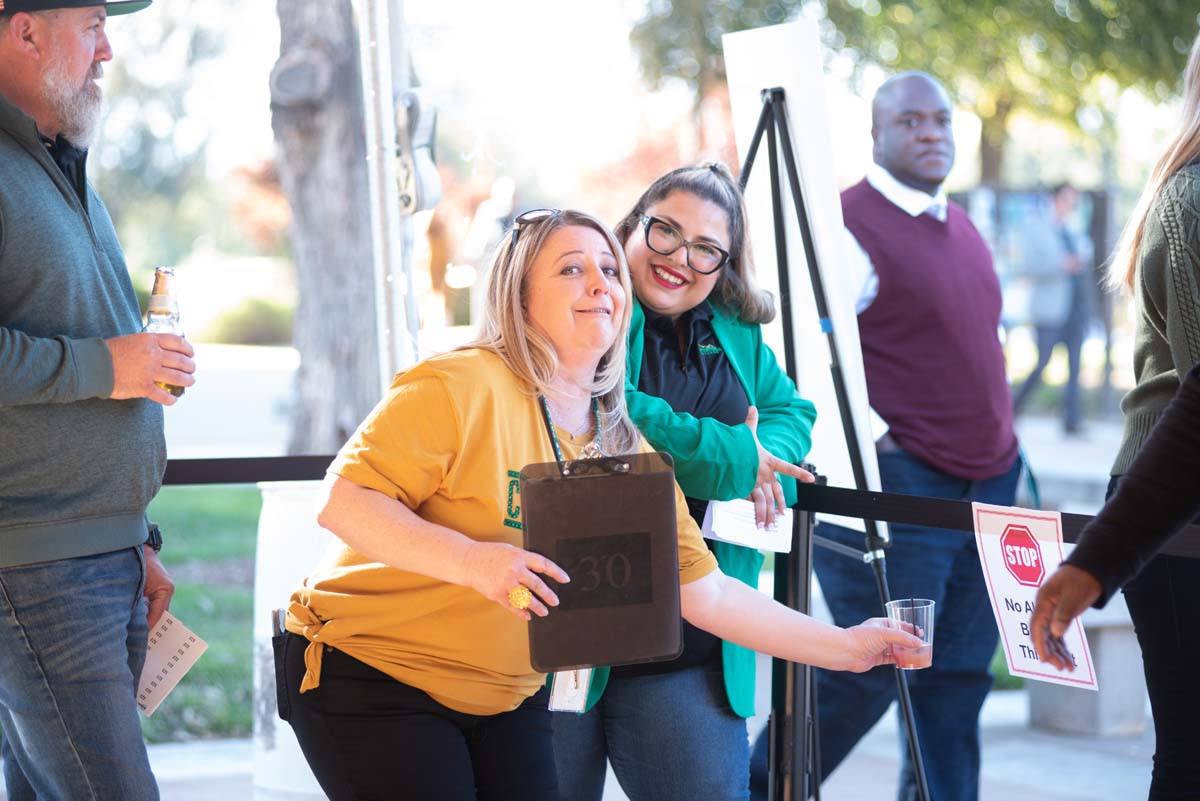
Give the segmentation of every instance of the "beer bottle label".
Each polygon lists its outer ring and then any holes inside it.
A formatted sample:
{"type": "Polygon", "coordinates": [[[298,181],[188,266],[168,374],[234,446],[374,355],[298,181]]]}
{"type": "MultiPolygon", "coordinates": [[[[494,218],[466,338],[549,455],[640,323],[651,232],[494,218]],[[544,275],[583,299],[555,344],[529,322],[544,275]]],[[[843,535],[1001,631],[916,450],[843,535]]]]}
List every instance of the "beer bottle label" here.
{"type": "Polygon", "coordinates": [[[151,295],[149,300],[148,307],[149,310],[164,312],[173,312],[176,307],[176,303],[170,295],[151,295]]]}

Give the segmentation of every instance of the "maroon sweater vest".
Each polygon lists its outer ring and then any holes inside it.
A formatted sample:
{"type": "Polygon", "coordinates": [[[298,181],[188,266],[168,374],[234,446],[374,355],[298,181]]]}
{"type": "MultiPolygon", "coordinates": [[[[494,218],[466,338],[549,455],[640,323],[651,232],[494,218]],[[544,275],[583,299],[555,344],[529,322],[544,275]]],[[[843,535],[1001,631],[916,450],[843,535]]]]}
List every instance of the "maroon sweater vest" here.
{"type": "Polygon", "coordinates": [[[871,306],[858,317],[861,345],[871,407],[889,424],[891,435],[906,452],[955,477],[979,481],[999,475],[1012,468],[1017,452],[1003,352],[997,335],[1001,311],[1001,288],[986,244],[961,207],[950,203],[945,224],[929,214],[912,217],[863,180],[841,194],[845,224],[869,256],[879,280],[878,294],[871,306]]]}

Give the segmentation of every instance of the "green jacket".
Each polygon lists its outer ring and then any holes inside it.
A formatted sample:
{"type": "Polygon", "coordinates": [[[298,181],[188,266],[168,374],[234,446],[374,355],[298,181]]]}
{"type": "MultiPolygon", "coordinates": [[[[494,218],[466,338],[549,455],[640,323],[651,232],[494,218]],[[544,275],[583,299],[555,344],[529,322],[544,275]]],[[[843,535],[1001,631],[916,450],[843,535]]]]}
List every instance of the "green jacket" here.
{"type": "MultiPolygon", "coordinates": [[[[627,354],[626,398],[631,418],[654,449],[669,453],[674,458],[676,480],[687,497],[725,501],[747,497],[755,486],[759,454],[747,425],[728,426],[715,420],[674,412],[665,400],[637,391],[643,359],[644,311],[634,299],[627,354]]],[[[758,438],[767,450],[779,457],[798,464],[809,450],[816,413],[812,403],[801,398],[763,339],[760,325],[744,323],[720,305],[712,301],[714,333],[750,401],[759,410],[758,438]]],[[[755,659],[753,651],[725,641],[722,654],[726,688],[733,712],[745,718],[754,715],[755,659]]],[[[715,541],[711,543],[722,572],[755,588],[764,556],[759,551],[715,541]]],[[[599,700],[608,681],[609,668],[596,669],[587,702],[588,710],[599,700]]],[[[780,476],[789,505],[796,500],[795,481],[788,476],[780,476]]]]}

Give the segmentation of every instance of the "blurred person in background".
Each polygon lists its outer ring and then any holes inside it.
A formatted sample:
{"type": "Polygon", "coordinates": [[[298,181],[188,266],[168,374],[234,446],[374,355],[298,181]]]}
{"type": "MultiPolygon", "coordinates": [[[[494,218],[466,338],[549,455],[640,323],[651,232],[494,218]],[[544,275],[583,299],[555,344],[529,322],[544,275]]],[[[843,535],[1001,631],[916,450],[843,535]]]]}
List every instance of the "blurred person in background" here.
{"type": "MultiPolygon", "coordinates": [[[[755,285],[744,199],[725,165],[708,163],[672,170],[654,181],[615,228],[629,264],[634,295],[628,341],[626,399],[631,417],[652,447],[671,454],[691,519],[702,526],[709,502],[746,498],[754,502],[758,524],[768,526],[795,501],[794,480],[812,481],[811,475],[795,466],[809,450],[815,407],[802,398],[763,340],[761,326],[775,317],[774,299],[755,285]]],[[[748,797],[749,751],[745,719],[754,715],[755,653],[685,622],[683,653],[676,660],[597,670],[584,714],[555,716],[555,747],[563,801],[599,801],[603,794],[607,760],[631,801],[734,801],[748,797]]],[[[709,539],[706,543],[724,574],[755,588],[764,554],[754,549],[709,539]]]]}
{"type": "Polygon", "coordinates": [[[1014,414],[1020,414],[1032,393],[1042,384],[1041,376],[1058,344],[1063,344],[1068,362],[1068,374],[1062,397],[1063,429],[1068,436],[1080,433],[1082,406],[1079,383],[1082,347],[1089,323],[1091,300],[1095,288],[1091,266],[1092,250],[1090,239],[1075,229],[1074,214],[1078,204],[1078,192],[1072,185],[1064,183],[1053,188],[1049,194],[1047,207],[1040,209],[1040,214],[1027,222],[1020,234],[1023,252],[1023,266],[1019,273],[1031,281],[1029,314],[1036,333],[1037,362],[1016,393],[1013,402],[1014,414]]]}

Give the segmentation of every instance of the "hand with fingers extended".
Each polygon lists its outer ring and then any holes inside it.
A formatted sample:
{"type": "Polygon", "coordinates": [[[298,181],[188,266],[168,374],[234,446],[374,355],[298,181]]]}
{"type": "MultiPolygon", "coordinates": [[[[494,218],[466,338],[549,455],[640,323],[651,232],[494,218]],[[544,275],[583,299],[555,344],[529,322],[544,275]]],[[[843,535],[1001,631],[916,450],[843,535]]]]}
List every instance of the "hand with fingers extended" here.
{"type": "Polygon", "coordinates": [[[774,526],[776,517],[782,514],[787,507],[782,485],[778,480],[777,474],[784,474],[806,483],[812,483],[815,479],[811,473],[791,463],[772,454],[764,448],[757,435],[758,411],[756,407],[750,406],[745,423],[753,435],[758,451],[758,469],[755,486],[748,499],[755,505],[756,524],[761,528],[774,526]]]}
{"type": "MultiPolygon", "coordinates": [[[[464,561],[465,584],[520,618],[527,621],[531,619],[530,612],[542,617],[548,615],[548,606],[557,606],[560,600],[538,574],[544,574],[561,584],[569,582],[569,577],[558,565],[543,556],[505,543],[473,542],[468,548],[464,561]],[[525,587],[529,592],[526,608],[516,607],[510,593],[518,587],[525,587]]],[[[517,591],[518,603],[526,600],[517,591]]]]}
{"type": "Polygon", "coordinates": [[[1063,636],[1073,620],[1096,602],[1102,591],[1101,583],[1088,572],[1073,565],[1063,564],[1044,582],[1037,592],[1034,611],[1031,616],[1030,625],[1034,648],[1041,660],[1046,661],[1061,670],[1074,670],[1075,660],[1063,642],[1063,636]]]}
{"type": "Polygon", "coordinates": [[[914,633],[897,628],[885,618],[870,618],[862,623],[844,630],[849,638],[849,649],[845,665],[840,668],[851,672],[864,672],[878,666],[896,663],[894,648],[907,649],[920,648],[923,643],[914,633]]]}
{"type": "Polygon", "coordinates": [[[114,377],[112,399],[146,398],[167,406],[173,405],[178,398],[160,385],[188,387],[195,383],[194,374],[195,368],[193,347],[184,338],[173,334],[155,333],[138,333],[104,340],[112,358],[114,377]]]}

